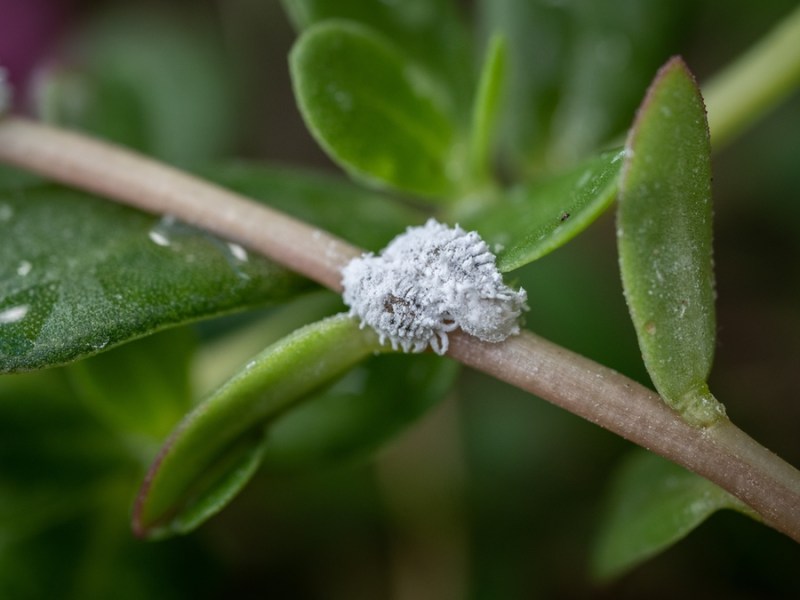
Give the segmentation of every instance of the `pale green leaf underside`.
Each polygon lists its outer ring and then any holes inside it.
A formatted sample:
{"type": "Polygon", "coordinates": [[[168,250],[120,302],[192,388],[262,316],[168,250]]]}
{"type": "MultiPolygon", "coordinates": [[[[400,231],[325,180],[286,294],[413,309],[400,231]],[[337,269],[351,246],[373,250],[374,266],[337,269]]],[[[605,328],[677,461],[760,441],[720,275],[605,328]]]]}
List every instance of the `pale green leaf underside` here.
{"type": "Polygon", "coordinates": [[[302,328],[264,350],[185,418],[172,433],[145,479],[134,509],[134,529],[141,535],[152,537],[181,533],[196,526],[216,512],[239,491],[256,470],[261,458],[265,426],[292,403],[307,396],[371,354],[381,349],[375,333],[368,329],[361,329],[356,321],[344,315],[338,315],[302,328]]]}
{"type": "Polygon", "coordinates": [[[598,580],[608,580],[619,576],[666,549],[687,535],[716,511],[728,508],[750,514],[741,502],[711,482],[657,455],[637,450],[626,460],[613,482],[608,500],[609,508],[602,521],[592,557],[592,573],[598,580]]]}

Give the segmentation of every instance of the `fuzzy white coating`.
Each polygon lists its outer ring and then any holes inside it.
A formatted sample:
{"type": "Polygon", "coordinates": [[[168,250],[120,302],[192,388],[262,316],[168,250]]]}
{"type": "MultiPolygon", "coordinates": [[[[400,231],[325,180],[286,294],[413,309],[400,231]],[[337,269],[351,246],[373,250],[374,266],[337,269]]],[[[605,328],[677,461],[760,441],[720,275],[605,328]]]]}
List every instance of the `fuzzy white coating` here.
{"type": "Polygon", "coordinates": [[[350,308],[350,314],[360,318],[362,327],[368,325],[376,330],[382,343],[389,341],[394,349],[401,348],[407,352],[421,352],[429,346],[438,354],[444,354],[448,348],[448,333],[458,328],[485,341],[499,342],[519,332],[519,317],[526,308],[527,295],[524,289],[516,291],[504,284],[494,255],[476,232],[467,232],[458,226],[450,227],[431,219],[423,226],[411,227],[397,237],[377,256],[370,253],[354,259],[342,270],[343,300],[350,308]]]}

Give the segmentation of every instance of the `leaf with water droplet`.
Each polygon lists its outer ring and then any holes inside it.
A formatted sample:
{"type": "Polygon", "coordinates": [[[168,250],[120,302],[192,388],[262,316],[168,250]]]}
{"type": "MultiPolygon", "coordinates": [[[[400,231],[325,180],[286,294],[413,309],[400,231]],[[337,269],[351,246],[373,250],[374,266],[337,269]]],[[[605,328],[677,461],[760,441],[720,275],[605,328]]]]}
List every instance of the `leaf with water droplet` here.
{"type": "Polygon", "coordinates": [[[307,326],[267,348],[183,419],[168,439],[145,479],[136,502],[133,517],[133,529],[141,536],[160,537],[189,531],[220,510],[250,479],[260,464],[264,450],[265,426],[291,405],[317,390],[371,354],[381,349],[377,336],[369,329],[361,329],[355,320],[343,314],[307,326]]]}
{"type": "Polygon", "coordinates": [[[724,415],[724,409],[709,393],[706,382],[712,364],[715,342],[714,284],[712,258],[712,217],[710,144],[704,106],[695,80],[682,60],[674,57],[660,70],[643,101],[628,137],[620,189],[618,219],[618,243],[623,286],[645,364],[656,388],[665,400],[691,422],[699,425],[711,423],[724,415]]]}
{"type": "Polygon", "coordinates": [[[70,362],[166,327],[287,298],[309,286],[306,281],[258,256],[248,255],[245,260],[224,241],[170,219],[161,219],[78,192],[56,186],[0,190],[0,339],[0,372],[31,370],[70,362]]]}
{"type": "Polygon", "coordinates": [[[645,451],[635,450],[625,460],[613,479],[607,500],[608,508],[602,518],[600,529],[592,554],[592,571],[595,578],[603,582],[618,577],[668,548],[682,539],[719,509],[733,509],[753,517],[752,512],[739,500],[709,481],[663,458],[645,451]]]}
{"type": "Polygon", "coordinates": [[[501,204],[491,206],[466,221],[468,227],[478,230],[488,243],[502,248],[498,253],[498,268],[505,273],[534,261],[565,244],[589,226],[613,203],[618,187],[618,177],[622,162],[622,150],[614,150],[593,157],[564,173],[544,180],[524,184],[511,190],[501,204]]]}
{"type": "Polygon", "coordinates": [[[380,187],[388,187],[432,198],[448,197],[456,190],[461,166],[454,158],[455,136],[453,122],[443,107],[437,82],[378,32],[355,23],[342,20],[329,20],[311,27],[302,34],[291,51],[290,64],[295,93],[301,113],[310,131],[327,153],[349,173],[362,181],[380,187]]]}

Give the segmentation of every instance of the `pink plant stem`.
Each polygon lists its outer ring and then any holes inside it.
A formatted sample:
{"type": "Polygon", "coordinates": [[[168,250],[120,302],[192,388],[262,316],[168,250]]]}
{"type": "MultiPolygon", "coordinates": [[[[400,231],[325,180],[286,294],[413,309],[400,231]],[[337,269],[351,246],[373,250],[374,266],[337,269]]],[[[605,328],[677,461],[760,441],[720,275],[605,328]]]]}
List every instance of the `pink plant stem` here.
{"type": "Polygon", "coordinates": [[[237,194],[154,160],[102,141],[21,118],[10,117],[0,121],[0,160],[40,174],[48,178],[93,192],[152,213],[171,215],[185,222],[245,245],[285,266],[310,278],[333,290],[341,292],[341,268],[362,251],[341,239],[237,194]]]}
{"type": "MultiPolygon", "coordinates": [[[[653,392],[614,371],[527,332],[494,345],[459,332],[451,335],[449,355],[465,364],[532,393],[663,456],[711,480],[753,508],[767,524],[800,542],[800,472],[747,436],[726,418],[711,427],[701,428],[687,424],[653,392]]],[[[155,213],[172,215],[184,221],[243,244],[333,290],[341,292],[341,269],[362,250],[329,234],[207,182],[137,154],[97,140],[19,118],[0,119],[0,160],[53,179],[155,213]]]]}

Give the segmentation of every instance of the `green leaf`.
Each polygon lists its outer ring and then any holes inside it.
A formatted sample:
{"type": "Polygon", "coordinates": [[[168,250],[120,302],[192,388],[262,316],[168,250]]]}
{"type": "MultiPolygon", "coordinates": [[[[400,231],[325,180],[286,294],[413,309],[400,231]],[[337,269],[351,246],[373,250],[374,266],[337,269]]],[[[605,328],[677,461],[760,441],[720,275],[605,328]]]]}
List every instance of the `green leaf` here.
{"type": "Polygon", "coordinates": [[[421,223],[427,218],[425,213],[391,197],[367,190],[340,177],[329,176],[316,171],[270,166],[259,163],[249,163],[240,161],[220,165],[203,170],[202,175],[224,186],[333,233],[355,244],[373,251],[378,251],[407,226],[421,223]]]}
{"type": "Polygon", "coordinates": [[[195,348],[195,336],[189,328],[176,328],[147,337],[107,352],[73,364],[68,367],[74,386],[89,410],[122,436],[131,438],[131,443],[159,444],[191,406],[192,396],[189,384],[189,362],[195,348]]]}
{"type": "Polygon", "coordinates": [[[166,218],[161,219],[75,191],[54,187],[0,192],[0,332],[0,372],[29,370],[67,363],[166,327],[285,298],[309,285],[305,281],[242,248],[166,218]]]}
{"type": "Polygon", "coordinates": [[[142,486],[134,509],[133,526],[138,536],[157,537],[189,531],[220,510],[248,481],[260,463],[263,447],[265,426],[288,406],[313,392],[382,347],[371,329],[361,329],[356,321],[343,314],[305,327],[266,349],[186,417],[173,432],[149,472],[142,486]]]}
{"type": "Polygon", "coordinates": [[[284,469],[313,468],[361,458],[416,421],[435,404],[442,400],[450,389],[458,369],[457,363],[431,354],[423,355],[390,355],[377,357],[356,369],[340,383],[324,393],[309,399],[280,417],[268,428],[263,453],[263,464],[270,469],[284,469]]]}
{"type": "Polygon", "coordinates": [[[326,21],[310,28],[301,35],[290,54],[291,73],[296,97],[303,117],[312,134],[331,157],[353,176],[369,183],[430,197],[449,196],[456,190],[459,177],[454,160],[455,138],[453,124],[440,106],[440,95],[434,81],[380,34],[368,28],[346,21],[326,21]]]}
{"type": "Polygon", "coordinates": [[[479,18],[485,37],[501,32],[508,41],[508,89],[503,103],[502,144],[508,163],[521,174],[528,175],[563,165],[567,166],[591,152],[625,128],[640,96],[682,21],[683,3],[665,0],[642,2],[635,0],[597,0],[574,2],[553,2],[549,0],[484,0],[478,3],[479,18]]]}
{"type": "Polygon", "coordinates": [[[685,27],[688,3],[683,0],[650,0],[646,3],[635,0],[592,0],[570,4],[570,47],[564,59],[563,79],[560,86],[560,100],[552,118],[552,137],[549,152],[550,161],[557,164],[571,164],[625,129],[653,73],[685,27]]]}
{"type": "Polygon", "coordinates": [[[493,136],[505,74],[507,47],[505,39],[502,35],[495,35],[490,40],[486,52],[486,56],[473,107],[470,155],[472,162],[472,170],[476,176],[486,178],[491,170],[493,136]]]}
{"type": "Polygon", "coordinates": [[[221,42],[214,31],[210,15],[198,9],[182,11],[136,7],[103,11],[68,40],[68,50],[73,56],[74,67],[57,67],[43,75],[39,98],[39,109],[45,119],[77,128],[133,147],[150,155],[184,167],[204,163],[231,151],[236,130],[236,107],[231,74],[221,42]]]}
{"type": "Polygon", "coordinates": [[[503,248],[498,254],[498,268],[504,272],[511,271],[538,259],[561,246],[579,234],[602,214],[613,203],[618,187],[618,178],[622,162],[622,152],[618,150],[604,153],[592,158],[563,174],[543,181],[522,185],[511,190],[504,204],[489,207],[483,212],[470,219],[469,226],[477,229],[488,243],[498,245],[503,248]]]}
{"type": "Polygon", "coordinates": [[[473,58],[470,35],[458,8],[452,0],[404,0],[400,2],[387,2],[380,0],[283,0],[282,5],[299,32],[323,21],[333,19],[345,19],[363,24],[386,36],[413,60],[423,66],[439,80],[445,82],[448,107],[466,120],[473,88],[473,58]]]}
{"type": "Polygon", "coordinates": [[[710,143],[703,102],[695,81],[682,60],[674,57],[660,70],[644,100],[628,137],[620,189],[618,220],[618,242],[623,285],[646,367],[659,393],[690,422],[700,425],[712,423],[724,414],[724,409],[709,393],[706,382],[712,363],[715,344],[714,287],[712,257],[712,217],[710,143]]]}
{"type": "Polygon", "coordinates": [[[193,573],[203,558],[199,550],[186,544],[146,547],[131,538],[127,523],[132,486],[141,469],[125,443],[89,412],[72,391],[69,376],[60,368],[29,374],[0,377],[0,551],[0,598],[178,598],[187,592],[187,584],[199,592],[208,575],[193,573]],[[126,582],[121,591],[119,581],[126,582]]]}
{"type": "MultiPolygon", "coordinates": [[[[72,391],[63,371],[53,370],[47,372],[0,377],[0,484],[4,489],[0,496],[5,501],[18,497],[32,499],[45,489],[49,495],[49,501],[42,496],[42,509],[61,513],[82,505],[85,499],[81,498],[98,479],[111,476],[121,465],[132,464],[129,453],[101,426],[99,421],[89,416],[72,391]]],[[[33,505],[26,507],[33,512],[33,505]]],[[[16,526],[16,520],[9,523],[16,526]]]]}
{"type": "Polygon", "coordinates": [[[635,450],[625,461],[612,481],[606,514],[604,515],[592,555],[592,570],[594,577],[600,580],[609,580],[621,575],[668,548],[683,538],[719,509],[733,509],[752,516],[751,512],[740,501],[709,481],[659,456],[643,451],[635,450]]]}

